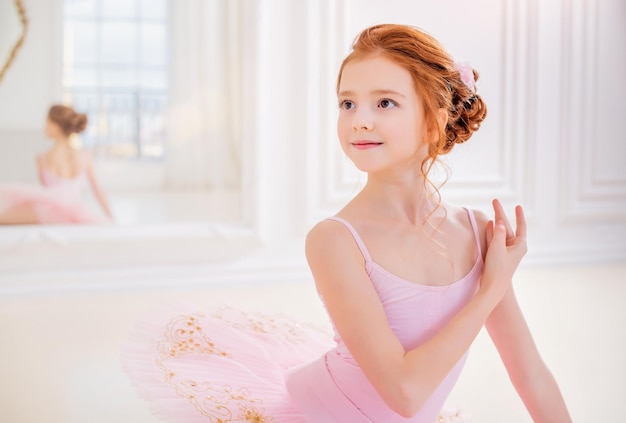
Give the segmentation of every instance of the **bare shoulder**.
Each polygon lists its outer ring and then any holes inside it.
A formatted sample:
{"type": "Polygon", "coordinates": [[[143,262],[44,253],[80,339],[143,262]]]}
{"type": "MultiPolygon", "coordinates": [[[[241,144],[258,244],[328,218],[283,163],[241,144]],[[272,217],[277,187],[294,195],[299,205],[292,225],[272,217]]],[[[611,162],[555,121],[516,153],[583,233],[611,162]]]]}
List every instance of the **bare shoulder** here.
{"type": "Polygon", "coordinates": [[[40,153],[35,156],[35,161],[38,175],[41,181],[43,171],[44,171],[46,160],[45,153],[40,153]]]}
{"type": "Polygon", "coordinates": [[[36,155],[36,161],[39,166],[43,166],[46,160],[46,153],[40,153],[36,155]]]}
{"type": "Polygon", "coordinates": [[[480,210],[466,208],[455,206],[445,205],[448,212],[448,216],[460,225],[467,228],[468,222],[468,212],[473,216],[476,224],[482,252],[484,257],[486,250],[486,229],[490,219],[486,213],[480,210]]]}
{"type": "Polygon", "coordinates": [[[47,151],[40,152],[36,157],[37,158],[37,162],[43,164],[47,164],[51,162],[53,158],[53,155],[51,150],[47,150],[47,151]]]}
{"type": "Polygon", "coordinates": [[[343,224],[337,221],[331,220],[323,220],[315,225],[307,234],[305,245],[307,258],[310,260],[320,255],[334,257],[338,255],[345,257],[346,254],[355,255],[360,255],[358,248],[355,241],[348,228],[343,224]]]}
{"type": "Polygon", "coordinates": [[[84,171],[89,175],[93,175],[93,158],[91,153],[87,151],[78,151],[76,155],[81,168],[83,172],[84,171]]]}
{"type": "Polygon", "coordinates": [[[490,219],[490,218],[484,211],[476,209],[470,209],[470,212],[474,215],[479,231],[479,232],[484,233],[485,230],[490,219]]]}
{"type": "Polygon", "coordinates": [[[88,151],[79,151],[77,155],[77,156],[83,165],[87,166],[91,166],[93,162],[93,158],[91,153],[88,151]]]}
{"type": "Polygon", "coordinates": [[[368,286],[368,276],[365,269],[365,260],[349,229],[341,222],[330,220],[325,220],[315,225],[306,236],[305,250],[306,258],[318,291],[328,304],[335,298],[344,298],[352,296],[352,299],[361,298],[361,294],[367,292],[366,297],[371,297],[368,286]]]}
{"type": "Polygon", "coordinates": [[[486,229],[490,220],[489,216],[484,212],[480,210],[474,209],[470,209],[470,211],[474,216],[478,230],[478,235],[480,238],[481,249],[483,254],[483,258],[486,253],[487,249],[486,233],[486,229]]]}
{"type": "Polygon", "coordinates": [[[473,215],[477,224],[479,231],[483,232],[485,229],[489,220],[489,218],[486,213],[482,211],[477,209],[473,209],[457,206],[446,204],[445,208],[446,208],[449,217],[453,217],[456,221],[461,222],[467,225],[468,217],[468,212],[473,215]]]}

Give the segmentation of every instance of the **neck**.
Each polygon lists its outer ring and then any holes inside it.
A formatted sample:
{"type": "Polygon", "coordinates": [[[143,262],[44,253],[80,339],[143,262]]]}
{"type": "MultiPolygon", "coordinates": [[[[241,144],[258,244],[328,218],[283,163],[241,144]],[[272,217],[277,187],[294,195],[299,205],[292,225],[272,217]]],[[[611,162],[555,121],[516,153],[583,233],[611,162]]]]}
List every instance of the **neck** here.
{"type": "Polygon", "coordinates": [[[69,137],[63,136],[62,137],[58,137],[53,139],[54,143],[52,148],[56,150],[57,149],[61,149],[65,148],[70,147],[70,144],[69,137]]]}
{"type": "Polygon", "coordinates": [[[396,219],[404,220],[414,225],[421,225],[437,206],[436,195],[434,199],[428,191],[429,187],[420,172],[419,176],[414,175],[406,178],[386,178],[369,175],[367,183],[360,195],[368,204],[368,208],[378,214],[396,219]]]}

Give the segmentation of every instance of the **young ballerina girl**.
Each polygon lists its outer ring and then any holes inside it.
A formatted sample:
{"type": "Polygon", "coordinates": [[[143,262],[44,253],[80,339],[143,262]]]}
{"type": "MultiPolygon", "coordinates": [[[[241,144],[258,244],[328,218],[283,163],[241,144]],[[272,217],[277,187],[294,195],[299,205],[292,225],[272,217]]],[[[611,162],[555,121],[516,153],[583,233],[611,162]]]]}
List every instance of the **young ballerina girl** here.
{"type": "Polygon", "coordinates": [[[123,355],[126,370],[144,396],[153,401],[155,412],[174,421],[197,422],[434,423],[446,419],[439,414],[463,367],[469,347],[485,325],[525,406],[534,422],[563,423],[572,421],[556,382],[539,355],[515,297],[510,281],[526,250],[526,224],[521,206],[516,208],[516,230],[512,229],[499,201],[493,200],[494,218],[440,201],[439,192],[429,180],[429,171],[438,157],[469,138],[486,116],[486,106],[474,87],[478,74],[470,68],[457,65],[436,40],[413,26],[378,25],[362,31],[340,68],[337,89],[339,107],[338,134],[344,154],[368,176],[364,188],[334,216],[317,224],[306,237],[306,255],[319,293],[331,319],[335,333],[333,343],[314,328],[298,324],[285,317],[246,313],[229,308],[203,313],[184,312],[155,318],[139,326],[123,355]]]}
{"type": "Polygon", "coordinates": [[[47,151],[37,156],[36,161],[41,186],[33,186],[22,184],[10,184],[0,185],[0,224],[25,224],[104,223],[113,218],[105,197],[96,179],[91,156],[72,147],[69,137],[86,129],[87,115],[75,112],[70,106],[54,105],[49,109],[45,130],[46,136],[54,142],[53,146],[47,151]],[[106,216],[105,218],[92,212],[82,204],[82,193],[87,181],[106,216]]]}

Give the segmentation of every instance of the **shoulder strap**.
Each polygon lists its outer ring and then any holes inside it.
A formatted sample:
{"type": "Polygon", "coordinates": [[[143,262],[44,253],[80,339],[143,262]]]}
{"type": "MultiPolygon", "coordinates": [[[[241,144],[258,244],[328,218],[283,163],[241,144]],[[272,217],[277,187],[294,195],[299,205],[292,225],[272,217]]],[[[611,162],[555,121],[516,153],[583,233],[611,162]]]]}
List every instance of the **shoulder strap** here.
{"type": "Polygon", "coordinates": [[[365,245],[360,237],[354,228],[350,223],[343,219],[337,216],[333,216],[326,219],[336,221],[343,224],[351,233],[365,260],[366,264],[371,263],[371,257],[365,245]]]}
{"type": "MultiPolygon", "coordinates": [[[[345,220],[336,216],[327,218],[327,220],[332,220],[341,223],[349,230],[358,246],[367,264],[371,262],[371,257],[364,243],[360,237],[357,232],[351,224],[345,220]]],[[[479,257],[482,257],[482,253],[481,242],[478,228],[473,211],[469,208],[465,208],[469,218],[474,234],[476,246],[479,257]]]]}
{"type": "Polygon", "coordinates": [[[468,214],[474,234],[477,250],[480,257],[482,257],[481,241],[477,224],[475,218],[474,212],[470,209],[469,208],[465,208],[465,209],[468,214]]]}

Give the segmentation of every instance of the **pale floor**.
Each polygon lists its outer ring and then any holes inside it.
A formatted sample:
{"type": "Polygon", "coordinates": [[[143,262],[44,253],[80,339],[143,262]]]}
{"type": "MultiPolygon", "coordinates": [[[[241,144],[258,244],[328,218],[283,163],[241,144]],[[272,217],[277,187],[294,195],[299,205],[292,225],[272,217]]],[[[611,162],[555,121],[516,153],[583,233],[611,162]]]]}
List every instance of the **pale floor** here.
{"type": "MultiPolygon", "coordinates": [[[[93,289],[18,294],[5,292],[0,299],[0,421],[14,423],[29,422],[122,422],[145,423],[158,421],[149,414],[147,405],[137,397],[120,368],[119,352],[131,325],[137,318],[160,304],[185,302],[202,307],[226,303],[252,310],[284,312],[306,321],[328,324],[310,280],[305,277],[289,281],[207,286],[187,284],[177,288],[177,278],[204,278],[206,267],[187,266],[179,271],[162,272],[158,269],[106,271],[93,278],[116,278],[113,289],[93,289]],[[139,278],[149,279],[158,274],[160,279],[170,278],[172,283],[150,289],[143,285],[132,285],[139,278]],[[136,288],[122,289],[126,281],[136,288]]],[[[619,422],[626,421],[624,380],[626,376],[626,306],[626,263],[617,264],[521,269],[514,281],[519,299],[543,356],[559,382],[575,423],[619,422]]],[[[522,423],[531,421],[509,383],[495,351],[483,332],[476,341],[465,370],[448,402],[470,413],[473,423],[522,423]]],[[[57,272],[49,275],[51,285],[77,276],[69,273],[57,272]]],[[[0,284],[11,284],[11,276],[0,277],[0,284]]]]}

